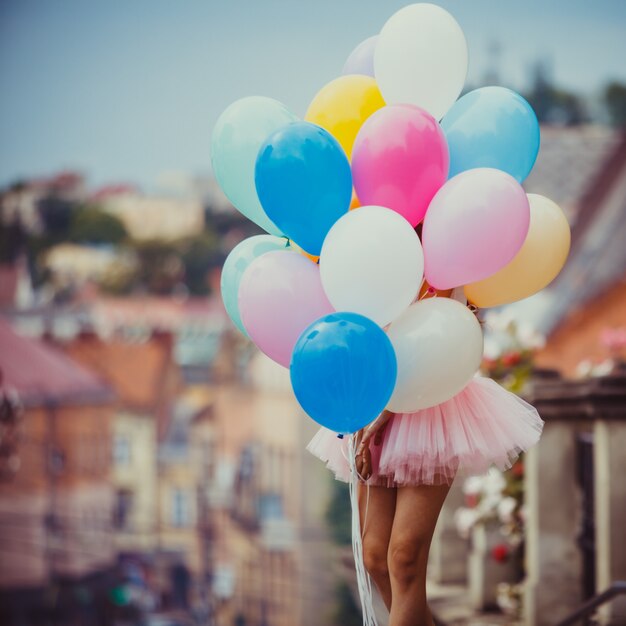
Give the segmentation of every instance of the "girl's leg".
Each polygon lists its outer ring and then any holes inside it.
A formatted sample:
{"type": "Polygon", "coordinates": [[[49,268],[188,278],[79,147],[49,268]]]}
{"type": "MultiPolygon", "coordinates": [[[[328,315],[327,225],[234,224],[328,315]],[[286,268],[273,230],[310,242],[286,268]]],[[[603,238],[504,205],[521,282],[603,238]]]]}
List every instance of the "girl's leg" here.
{"type": "Polygon", "coordinates": [[[359,486],[359,505],[362,534],[364,564],[379,591],[388,610],[391,610],[391,588],[387,558],[396,502],[396,488],[390,488],[370,486],[368,495],[368,486],[362,483],[359,486]]]}
{"type": "Polygon", "coordinates": [[[432,620],[426,598],[426,571],[430,543],[441,508],[449,490],[449,485],[435,486],[422,485],[411,487],[402,487],[397,489],[395,512],[389,546],[388,561],[393,602],[391,607],[389,626],[432,626],[432,620]]]}

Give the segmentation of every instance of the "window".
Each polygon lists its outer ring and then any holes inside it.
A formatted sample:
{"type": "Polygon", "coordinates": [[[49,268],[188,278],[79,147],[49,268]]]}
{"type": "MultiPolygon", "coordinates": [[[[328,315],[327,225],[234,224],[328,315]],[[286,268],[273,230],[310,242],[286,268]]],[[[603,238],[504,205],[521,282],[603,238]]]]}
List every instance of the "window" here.
{"type": "Polygon", "coordinates": [[[273,519],[280,519],[284,517],[283,504],[281,495],[276,493],[265,493],[260,496],[258,501],[259,513],[262,520],[273,519]]]}
{"type": "Polygon", "coordinates": [[[133,493],[129,490],[123,489],[116,492],[116,497],[114,513],[114,520],[113,520],[115,528],[121,530],[128,529],[130,525],[130,518],[133,505],[133,493]]]}
{"type": "Polygon", "coordinates": [[[182,527],[189,526],[191,514],[190,507],[190,502],[189,493],[185,490],[176,488],[172,490],[172,501],[171,518],[173,526],[182,527]]]}
{"type": "Polygon", "coordinates": [[[131,442],[127,435],[119,434],[114,435],[113,448],[113,460],[116,465],[129,465],[131,461],[131,442]]]}

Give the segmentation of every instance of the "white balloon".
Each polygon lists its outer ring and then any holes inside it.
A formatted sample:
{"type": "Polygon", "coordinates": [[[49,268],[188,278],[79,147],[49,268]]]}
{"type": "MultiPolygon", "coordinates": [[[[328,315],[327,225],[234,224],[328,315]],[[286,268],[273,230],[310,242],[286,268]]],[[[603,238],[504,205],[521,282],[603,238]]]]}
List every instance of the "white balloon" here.
{"type": "Polygon", "coordinates": [[[422,300],[414,304],[389,327],[388,334],[396,352],[398,371],[396,387],[387,408],[395,413],[408,413],[439,404],[451,398],[464,388],[476,372],[481,362],[483,350],[483,334],[475,315],[458,301],[441,297],[422,300]]]}
{"type": "Polygon", "coordinates": [[[423,277],[424,259],[420,240],[410,223],[397,212],[379,206],[364,206],[350,212],[339,219],[330,230],[324,241],[320,258],[320,268],[322,284],[328,298],[336,310],[360,313],[382,326],[387,325],[402,313],[417,297],[423,277]]]}
{"type": "Polygon", "coordinates": [[[433,4],[421,3],[406,6],[394,14],[383,27],[377,43],[374,60],[375,77],[386,104],[410,103],[425,109],[437,119],[441,119],[461,93],[468,71],[468,49],[465,37],[459,24],[447,11],[433,4]]]}

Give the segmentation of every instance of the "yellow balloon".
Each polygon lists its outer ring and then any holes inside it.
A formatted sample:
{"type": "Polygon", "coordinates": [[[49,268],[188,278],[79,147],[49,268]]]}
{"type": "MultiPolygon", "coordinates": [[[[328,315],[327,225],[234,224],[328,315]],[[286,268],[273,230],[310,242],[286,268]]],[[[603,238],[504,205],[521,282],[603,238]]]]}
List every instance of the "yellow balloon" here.
{"type": "Polygon", "coordinates": [[[354,210],[358,208],[360,208],[361,205],[359,200],[354,189],[353,188],[351,201],[350,203],[349,210],[354,210]]]}
{"type": "Polygon", "coordinates": [[[354,141],[359,130],[368,117],[385,105],[384,101],[374,78],[363,75],[346,75],[333,80],[322,88],[313,99],[305,116],[305,120],[321,126],[333,135],[339,142],[346,154],[350,159],[354,141]]]}
{"type": "Polygon", "coordinates": [[[523,245],[511,262],[495,274],[485,279],[465,286],[464,290],[468,301],[479,307],[492,307],[517,301],[533,295],[548,285],[559,273],[565,263],[569,252],[571,239],[570,227],[563,212],[557,204],[547,198],[537,194],[528,194],[530,209],[530,223],[529,230],[523,245]]]}

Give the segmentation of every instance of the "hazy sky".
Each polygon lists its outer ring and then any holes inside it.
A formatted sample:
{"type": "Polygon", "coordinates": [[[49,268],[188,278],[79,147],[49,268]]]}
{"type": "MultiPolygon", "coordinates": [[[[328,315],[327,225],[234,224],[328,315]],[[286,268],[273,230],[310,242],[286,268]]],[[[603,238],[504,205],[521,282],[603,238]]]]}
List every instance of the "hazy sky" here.
{"type": "MultiPolygon", "coordinates": [[[[22,177],[46,175],[65,167],[83,170],[93,184],[124,181],[136,182],[149,189],[164,172],[208,173],[210,166],[210,131],[221,111],[236,99],[248,95],[267,95],[281,100],[301,116],[317,90],[339,74],[346,57],[358,42],[378,32],[389,16],[410,2],[391,0],[0,0],[0,185],[22,177]]],[[[451,11],[464,29],[470,48],[470,83],[480,82],[488,67],[488,45],[495,40],[501,44],[500,74],[504,83],[521,90],[526,82],[530,66],[539,57],[550,58],[556,83],[588,94],[598,90],[608,79],[626,80],[626,0],[443,0],[437,3],[451,11]]]]}

